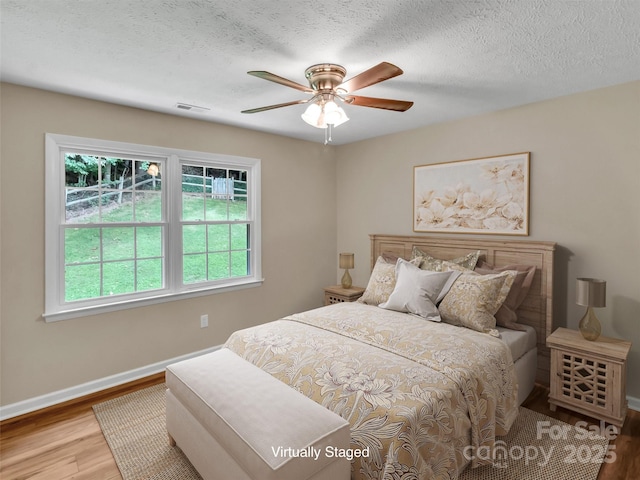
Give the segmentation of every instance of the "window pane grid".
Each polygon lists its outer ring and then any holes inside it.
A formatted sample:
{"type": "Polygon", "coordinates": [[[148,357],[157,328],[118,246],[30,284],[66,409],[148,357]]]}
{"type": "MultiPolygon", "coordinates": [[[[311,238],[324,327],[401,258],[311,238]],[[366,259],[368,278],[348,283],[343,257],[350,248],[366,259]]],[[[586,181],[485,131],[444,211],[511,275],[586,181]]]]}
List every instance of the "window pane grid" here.
{"type": "Polygon", "coordinates": [[[247,171],[220,167],[206,167],[185,162],[181,164],[182,194],[181,218],[183,247],[183,284],[194,284],[218,281],[222,279],[249,275],[250,239],[248,235],[250,221],[247,208],[248,192],[247,171]],[[244,226],[245,233],[234,229],[244,226]]]}
{"type": "Polygon", "coordinates": [[[104,226],[75,226],[65,227],[65,283],[64,302],[72,302],[91,298],[134,293],[142,291],[164,288],[163,274],[164,266],[163,243],[164,227],[132,226],[114,227],[111,223],[104,226]],[[147,273],[143,278],[139,276],[141,268],[147,273]],[[159,253],[149,254],[153,249],[159,253]],[[82,251],[90,249],[89,254],[82,251]],[[96,235],[98,241],[96,245],[95,239],[96,235]]]}
{"type": "Polygon", "coordinates": [[[154,211],[155,220],[162,220],[161,195],[153,196],[153,192],[162,193],[162,180],[150,175],[147,171],[150,161],[79,154],[67,151],[64,155],[65,165],[65,223],[105,223],[132,222],[138,220],[137,210],[141,208],[142,217],[149,217],[149,210],[154,211]],[[153,205],[149,206],[149,198],[153,205]]]}
{"type": "MultiPolygon", "coordinates": [[[[231,229],[227,229],[225,242],[226,248],[218,247],[214,245],[207,229],[202,230],[203,238],[194,240],[197,230],[187,228],[196,226],[203,227],[226,225],[220,221],[214,224],[189,222],[189,224],[183,226],[183,284],[199,283],[233,277],[249,276],[249,262],[248,258],[251,254],[247,237],[244,246],[234,245],[231,229]],[[238,254],[243,255],[243,262],[239,263],[236,258],[238,254]],[[200,243],[201,247],[197,248],[193,245],[200,243]]],[[[249,225],[245,223],[248,231],[249,225]]]]}
{"type": "Polygon", "coordinates": [[[46,306],[44,316],[47,321],[124,308],[133,303],[165,301],[170,297],[199,295],[210,289],[234,289],[240,286],[260,283],[260,160],[253,159],[52,134],[46,134],[46,162],[52,169],[46,180],[46,306]],[[190,262],[193,269],[191,273],[181,267],[190,262]],[[147,290],[160,290],[160,293],[143,294],[147,290]],[[254,224],[258,235],[253,238],[254,224]],[[184,233],[189,227],[197,230],[184,233]]]}

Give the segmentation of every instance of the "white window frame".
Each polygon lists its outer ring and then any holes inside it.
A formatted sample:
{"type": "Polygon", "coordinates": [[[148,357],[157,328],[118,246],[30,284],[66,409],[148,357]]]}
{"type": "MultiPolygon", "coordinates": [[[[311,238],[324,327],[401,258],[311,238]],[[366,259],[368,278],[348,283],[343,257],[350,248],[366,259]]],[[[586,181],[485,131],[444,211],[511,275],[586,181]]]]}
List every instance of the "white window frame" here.
{"type": "Polygon", "coordinates": [[[47,133],[45,139],[45,308],[42,318],[49,322],[131,308],[192,297],[259,286],[263,283],[261,267],[261,163],[259,159],[110,141],[47,133]],[[92,155],[141,159],[162,164],[163,220],[156,223],[164,225],[163,248],[164,264],[162,289],[111,296],[104,296],[85,300],[69,302],[64,301],[65,262],[64,249],[65,201],[65,167],[64,154],[69,151],[92,155]],[[181,186],[182,164],[199,165],[206,167],[247,170],[247,222],[250,226],[250,252],[249,275],[199,283],[182,284],[182,190],[181,186]]]}

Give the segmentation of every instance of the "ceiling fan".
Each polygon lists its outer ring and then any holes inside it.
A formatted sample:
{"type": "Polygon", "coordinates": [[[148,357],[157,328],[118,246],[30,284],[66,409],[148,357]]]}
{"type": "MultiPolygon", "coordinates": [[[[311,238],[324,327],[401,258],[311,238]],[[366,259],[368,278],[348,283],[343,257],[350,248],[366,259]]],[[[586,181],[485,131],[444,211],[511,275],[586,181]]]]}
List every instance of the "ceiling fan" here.
{"type": "Polygon", "coordinates": [[[347,70],[339,65],[327,63],[309,66],[305,71],[305,76],[309,83],[309,87],[265,71],[249,71],[248,74],[293,88],[313,96],[309,98],[242,111],[242,113],[256,113],[292,105],[312,103],[302,115],[303,120],[313,126],[320,128],[334,127],[349,120],[343,110],[335,102],[336,97],[347,104],[402,112],[408,110],[414,102],[352,95],[352,92],[381,82],[402,74],[401,68],[387,62],[383,62],[343,82],[347,70]]]}

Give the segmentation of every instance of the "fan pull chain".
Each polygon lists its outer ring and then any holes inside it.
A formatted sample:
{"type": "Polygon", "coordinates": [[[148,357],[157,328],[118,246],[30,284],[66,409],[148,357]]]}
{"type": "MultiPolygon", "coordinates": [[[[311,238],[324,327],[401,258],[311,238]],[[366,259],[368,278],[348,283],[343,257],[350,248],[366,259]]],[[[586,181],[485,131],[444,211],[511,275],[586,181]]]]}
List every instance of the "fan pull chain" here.
{"type": "Polygon", "coordinates": [[[325,139],[324,144],[326,145],[332,141],[332,137],[331,136],[332,132],[331,127],[332,129],[332,124],[328,124],[328,126],[324,128],[325,132],[325,139]]]}

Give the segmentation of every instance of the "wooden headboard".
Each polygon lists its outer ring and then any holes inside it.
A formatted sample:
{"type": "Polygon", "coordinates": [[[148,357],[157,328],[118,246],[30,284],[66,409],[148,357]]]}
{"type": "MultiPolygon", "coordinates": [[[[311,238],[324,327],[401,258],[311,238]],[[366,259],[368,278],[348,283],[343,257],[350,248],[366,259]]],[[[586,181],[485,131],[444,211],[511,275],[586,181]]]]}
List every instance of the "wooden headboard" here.
{"type": "Polygon", "coordinates": [[[451,259],[465,255],[471,251],[479,250],[483,253],[480,258],[495,266],[503,266],[511,264],[536,265],[536,271],[533,283],[527,296],[518,310],[518,322],[534,327],[537,335],[538,367],[536,381],[544,385],[549,385],[550,356],[545,340],[553,331],[553,279],[555,242],[550,242],[519,240],[497,240],[455,237],[403,236],[393,235],[371,234],[371,269],[375,264],[378,256],[386,252],[391,253],[409,260],[414,246],[434,257],[442,259],[451,259]]]}

